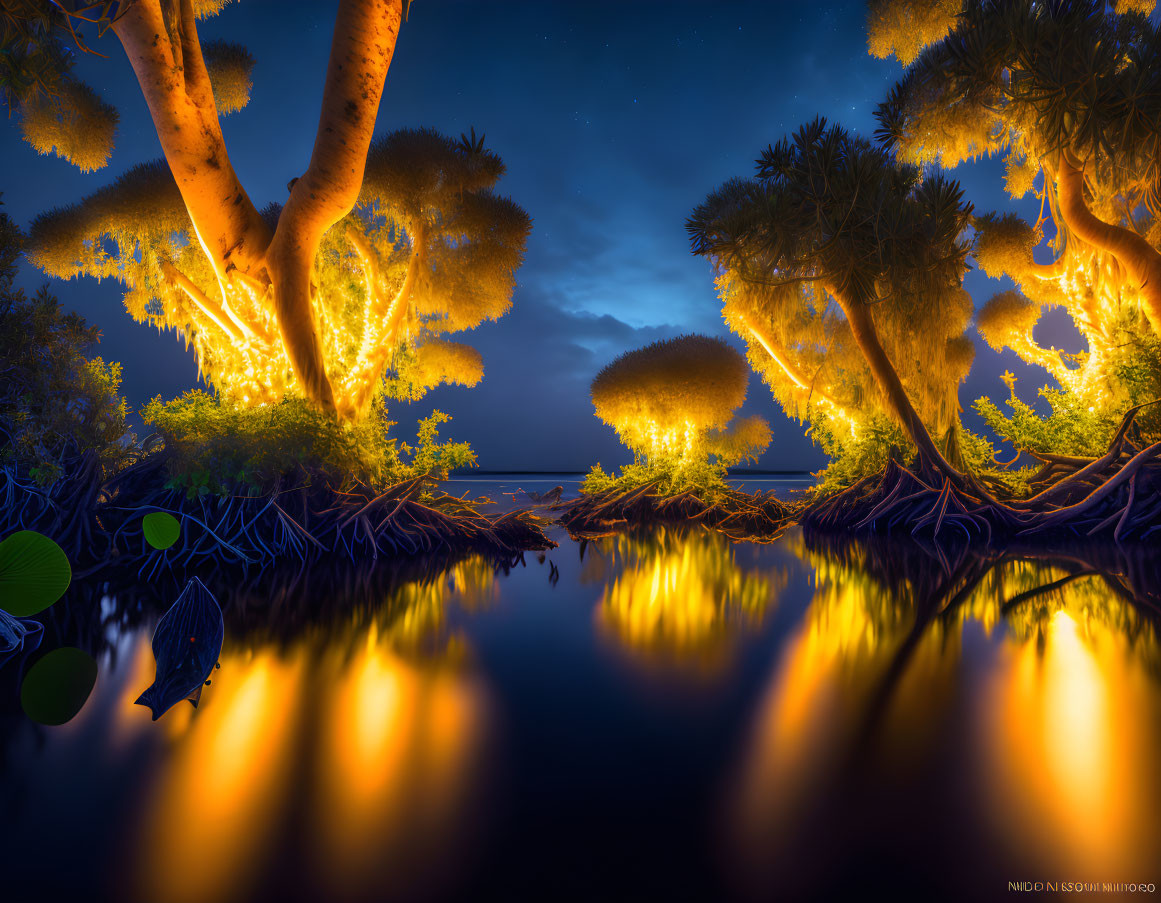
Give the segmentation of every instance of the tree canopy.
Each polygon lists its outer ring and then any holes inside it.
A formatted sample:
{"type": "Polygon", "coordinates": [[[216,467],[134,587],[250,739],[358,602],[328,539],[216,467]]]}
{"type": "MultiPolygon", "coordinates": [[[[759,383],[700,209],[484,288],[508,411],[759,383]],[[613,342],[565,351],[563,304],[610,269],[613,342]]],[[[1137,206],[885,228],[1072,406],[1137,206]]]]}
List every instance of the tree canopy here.
{"type": "Polygon", "coordinates": [[[715,264],[726,324],[748,343],[750,359],[789,414],[810,422],[832,455],[856,454],[861,439],[897,425],[928,457],[941,458],[927,432],[933,430],[954,457],[959,430],[958,385],[969,369],[973,353],[964,333],[971,316],[971,301],[962,287],[968,249],[966,233],[971,211],[958,184],[939,175],[923,179],[915,167],[897,165],[884,149],[818,118],[762,152],[755,177],[729,181],[709,195],[686,222],[693,251],[715,264]]]}
{"type": "Polygon", "coordinates": [[[744,402],[749,374],[743,357],[723,341],[700,335],[685,335],[626,352],[602,369],[592,383],[592,398],[597,417],[614,428],[622,441],[650,465],[680,467],[703,462],[712,453],[724,467],[757,455],[770,443],[769,426],[759,418],[746,418],[727,430],[736,409],[744,402]]]}
{"type": "MultiPolygon", "coordinates": [[[[41,9],[42,4],[17,3],[5,20],[5,41],[20,51],[8,64],[5,97],[26,123],[36,123],[37,147],[60,153],[85,169],[105,159],[112,147],[68,110],[66,93],[89,91],[69,74],[83,21],[96,22],[97,34],[115,33],[132,62],[166,154],[164,160],[139,165],[77,203],[43,214],[31,226],[29,257],[50,275],[112,277],[126,285],[126,308],[136,320],[174,329],[195,349],[204,378],[235,405],[273,404],[287,395],[299,396],[348,419],[359,419],[385,394],[413,400],[441,381],[473,386],[482,376],[482,360],[474,349],[447,340],[447,334],[471,329],[506,313],[532,222],[518,205],[494,192],[505,166],[474,132],[457,142],[428,129],[402,130],[372,141],[371,131],[403,11],[401,0],[341,0],[312,163],[291,184],[287,202],[256,210],[230,166],[218,119],[248,104],[255,61],[241,44],[198,41],[196,19],[220,12],[229,0],[135,0],[127,4],[83,4],[41,9]]],[[[105,109],[99,115],[111,130],[116,111],[105,109]]]]}
{"type": "MultiPolygon", "coordinates": [[[[1161,388],[1161,225],[1157,222],[1161,155],[1161,33],[1149,17],[1153,2],[1038,3],[1031,0],[967,0],[956,5],[943,34],[927,33],[928,46],[916,56],[897,54],[909,67],[878,111],[880,139],[905,163],[951,167],[985,155],[1005,159],[1007,192],[1016,199],[1031,193],[1040,200],[1040,216],[1031,224],[1010,213],[976,217],[975,258],[987,275],[1012,277],[1023,300],[1003,291],[980,312],[979,325],[984,338],[995,348],[1010,347],[1028,362],[1042,367],[1085,407],[1109,413],[1110,431],[1117,415],[1161,388]],[[1086,341],[1085,351],[1073,356],[1039,344],[1033,332],[1044,309],[1062,305],[1086,341]],[[1156,376],[1142,375],[1142,364],[1156,376]]],[[[885,3],[897,12],[906,3],[885,3]]]]}

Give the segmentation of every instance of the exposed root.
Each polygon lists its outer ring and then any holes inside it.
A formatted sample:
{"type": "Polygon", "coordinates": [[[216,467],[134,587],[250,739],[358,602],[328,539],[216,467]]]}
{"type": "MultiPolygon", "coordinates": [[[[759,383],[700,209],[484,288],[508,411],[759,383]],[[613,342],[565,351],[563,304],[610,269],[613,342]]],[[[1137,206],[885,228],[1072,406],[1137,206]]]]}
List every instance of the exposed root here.
{"type": "Polygon", "coordinates": [[[28,474],[11,464],[0,467],[0,537],[21,530],[33,530],[52,537],[74,562],[95,545],[101,546],[96,511],[102,480],[101,466],[96,454],[91,451],[63,463],[68,465],[63,476],[43,488],[28,474]]]}
{"type": "Polygon", "coordinates": [[[955,535],[967,540],[1022,537],[1053,538],[1106,536],[1116,541],[1145,540],[1161,529],[1161,441],[1142,447],[1134,439],[1133,422],[1142,405],[1127,411],[1104,456],[1093,459],[1056,455],[1036,455],[1044,464],[1031,480],[1035,494],[1025,499],[1000,499],[975,479],[952,471],[946,472],[918,457],[912,469],[892,461],[882,472],[811,506],[803,520],[805,526],[823,532],[907,532],[935,537],[955,535]]]}
{"type": "Polygon", "coordinates": [[[965,541],[979,540],[990,541],[998,528],[1005,529],[1016,515],[992,497],[982,485],[961,475],[946,474],[918,458],[912,469],[892,460],[883,471],[811,506],[802,520],[804,526],[823,533],[904,532],[916,537],[946,538],[955,537],[965,541]]]}
{"type": "Polygon", "coordinates": [[[750,495],[733,489],[726,489],[703,495],[695,487],[670,495],[658,492],[660,480],[626,489],[615,488],[599,493],[582,494],[579,498],[550,505],[549,511],[560,512],[558,519],[574,538],[590,539],[619,532],[626,527],[654,523],[701,523],[724,534],[734,541],[772,542],[794,519],[798,506],[779,499],[771,492],[750,495]]]}
{"type": "Polygon", "coordinates": [[[57,540],[84,575],[114,564],[134,563],[139,577],[153,579],[164,571],[183,570],[205,564],[267,567],[286,562],[304,562],[332,556],[351,561],[370,561],[470,551],[506,556],[553,546],[530,513],[517,511],[493,519],[482,515],[470,502],[443,493],[425,494],[427,483],[421,476],[378,491],[361,484],[339,489],[325,473],[303,471],[265,495],[202,495],[191,498],[182,490],[168,485],[164,454],[153,454],[100,485],[86,471],[40,492],[10,478],[0,489],[11,497],[4,510],[8,529],[36,529],[57,540]],[[143,531],[143,515],[156,511],[169,512],[182,523],[178,544],[160,552],[146,542],[143,531]]]}

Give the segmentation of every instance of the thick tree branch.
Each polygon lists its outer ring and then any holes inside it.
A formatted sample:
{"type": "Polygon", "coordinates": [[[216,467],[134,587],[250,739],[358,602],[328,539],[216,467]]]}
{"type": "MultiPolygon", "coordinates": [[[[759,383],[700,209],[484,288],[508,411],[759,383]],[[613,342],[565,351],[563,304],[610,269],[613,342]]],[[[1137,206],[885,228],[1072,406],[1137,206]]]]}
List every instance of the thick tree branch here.
{"type": "Polygon", "coordinates": [[[295,183],[266,255],[266,264],[274,286],[274,305],[282,337],[293,367],[307,397],[326,409],[335,409],[333,391],[325,371],[310,293],[311,271],[323,233],[353,209],[362,185],[364,168],[385,79],[392,58],[402,16],[402,0],[341,0],[336,22],[319,125],[311,160],[306,173],[295,183]]]}
{"type": "Polygon", "coordinates": [[[139,81],[164,153],[202,246],[221,280],[232,266],[247,272],[258,270],[271,236],[235,174],[227,154],[188,0],[183,0],[179,47],[172,46],[160,0],[135,0],[113,24],[113,30],[121,42],[139,81]]]}
{"type": "Polygon", "coordinates": [[[1161,337],[1161,255],[1140,235],[1123,227],[1106,223],[1092,213],[1084,199],[1083,164],[1066,151],[1061,153],[1056,179],[1058,200],[1061,217],[1070,231],[1084,242],[1111,255],[1121,264],[1129,278],[1139,286],[1145,314],[1155,333],[1161,337]]]}
{"type": "Polygon", "coordinates": [[[961,476],[946,460],[935,444],[911,402],[896,370],[880,341],[869,306],[843,292],[829,282],[825,287],[842,309],[857,344],[866,359],[876,383],[883,394],[889,409],[912,441],[921,455],[947,475],[961,476]]]}

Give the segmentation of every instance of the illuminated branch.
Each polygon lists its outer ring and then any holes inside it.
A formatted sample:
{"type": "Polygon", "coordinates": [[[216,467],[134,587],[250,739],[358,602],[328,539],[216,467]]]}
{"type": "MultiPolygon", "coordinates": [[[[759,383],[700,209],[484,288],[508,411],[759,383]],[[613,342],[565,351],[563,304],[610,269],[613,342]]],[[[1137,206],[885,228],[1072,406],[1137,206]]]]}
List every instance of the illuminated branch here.
{"type": "Polygon", "coordinates": [[[411,297],[424,255],[425,232],[421,227],[415,227],[411,253],[405,278],[399,290],[393,299],[387,313],[385,327],[386,342],[390,344],[398,340],[398,334],[410,304],[411,297]]]}
{"type": "Polygon", "coordinates": [[[424,230],[415,227],[412,239],[412,249],[404,280],[391,302],[384,318],[382,332],[376,326],[381,315],[377,304],[370,312],[365,328],[363,346],[360,352],[361,367],[353,374],[356,383],[352,390],[354,410],[361,410],[377,387],[377,377],[387,359],[395,350],[402,337],[400,332],[410,306],[414,287],[423,259],[424,230]]]}
{"type": "Polygon", "coordinates": [[[807,382],[801,377],[782,353],[774,347],[774,342],[769,336],[751,323],[744,315],[739,315],[738,320],[751,334],[797,388],[829,404],[841,412],[843,407],[828,394],[807,382]]]}
{"type": "Polygon", "coordinates": [[[311,160],[305,174],[295,182],[265,258],[274,284],[273,300],[283,341],[306,396],[327,409],[336,409],[335,398],[325,367],[310,294],[311,271],[323,233],[349,213],[358,198],[378,108],[402,18],[402,0],[341,0],[333,37],[319,125],[311,160]]]}
{"type": "Polygon", "coordinates": [[[1110,254],[1124,269],[1128,277],[1140,287],[1142,307],[1155,333],[1161,336],[1161,256],[1144,238],[1128,229],[1106,223],[1093,214],[1083,198],[1084,184],[1083,163],[1076,161],[1067,150],[1061,153],[1056,179],[1060,213],[1065,224],[1073,234],[1093,247],[1110,254]]]}
{"type": "Polygon", "coordinates": [[[206,316],[235,342],[240,342],[243,338],[230,326],[230,319],[219,305],[207,296],[200,288],[168,261],[163,260],[160,265],[163,274],[169,282],[182,290],[198,308],[206,316]]]}

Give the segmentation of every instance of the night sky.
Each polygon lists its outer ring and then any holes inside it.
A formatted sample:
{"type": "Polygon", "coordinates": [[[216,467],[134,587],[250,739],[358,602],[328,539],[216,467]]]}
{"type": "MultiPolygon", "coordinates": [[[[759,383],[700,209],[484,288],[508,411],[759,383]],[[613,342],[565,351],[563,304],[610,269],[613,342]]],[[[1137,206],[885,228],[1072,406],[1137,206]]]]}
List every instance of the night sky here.
{"type": "MultiPolygon", "coordinates": [[[[587,386],[599,368],[625,350],[693,330],[728,338],[708,263],[690,255],[683,221],[710,190],[730,177],[750,175],[760,150],[818,113],[869,136],[874,129],[873,110],[900,72],[897,62],[875,60],[866,53],[863,3],[771,2],[416,0],[399,39],[378,118],[379,131],[428,125],[456,137],[474,125],[509,168],[499,187],[529,211],[535,223],[509,315],[458,337],[477,345],[485,359],[485,380],[475,389],[441,387],[420,402],[391,409],[404,433],[435,406],[454,416],[444,434],[471,441],[485,470],[586,470],[597,460],[609,468],[630,458],[610,430],[593,416],[587,386]]],[[[336,3],[241,0],[198,27],[203,39],[218,37],[244,42],[257,60],[251,104],[223,121],[230,157],[257,207],[285,199],[287,182],[302,172],[309,158],[319,109],[336,3]]],[[[107,168],[85,176],[59,158],[38,157],[10,124],[0,139],[0,186],[6,211],[24,227],[41,210],[77,200],[137,163],[162,155],[143,101],[119,43],[111,35],[95,44],[109,59],[84,58],[78,70],[122,114],[115,152],[107,168]]],[[[169,398],[196,384],[196,363],[175,335],[132,323],[123,307],[119,284],[86,279],[51,285],[57,296],[103,330],[98,354],[125,364],[124,391],[134,408],[156,394],[169,398]]],[[[770,419],[775,439],[758,466],[780,470],[818,469],[825,462],[754,375],[744,410],[770,419]]],[[[966,406],[980,394],[1004,395],[998,376],[1005,368],[1030,376],[1020,385],[1028,401],[1042,381],[1010,352],[998,356],[980,343],[976,364],[961,397],[966,406]]],[[[978,210],[1013,207],[1002,191],[1000,163],[990,161],[956,170],[978,210]]],[[[972,272],[966,282],[979,306],[1005,285],[972,272]]],[[[20,284],[31,290],[44,282],[44,275],[26,266],[20,284]]],[[[1014,208],[1036,216],[1027,200],[1014,208]]]]}

